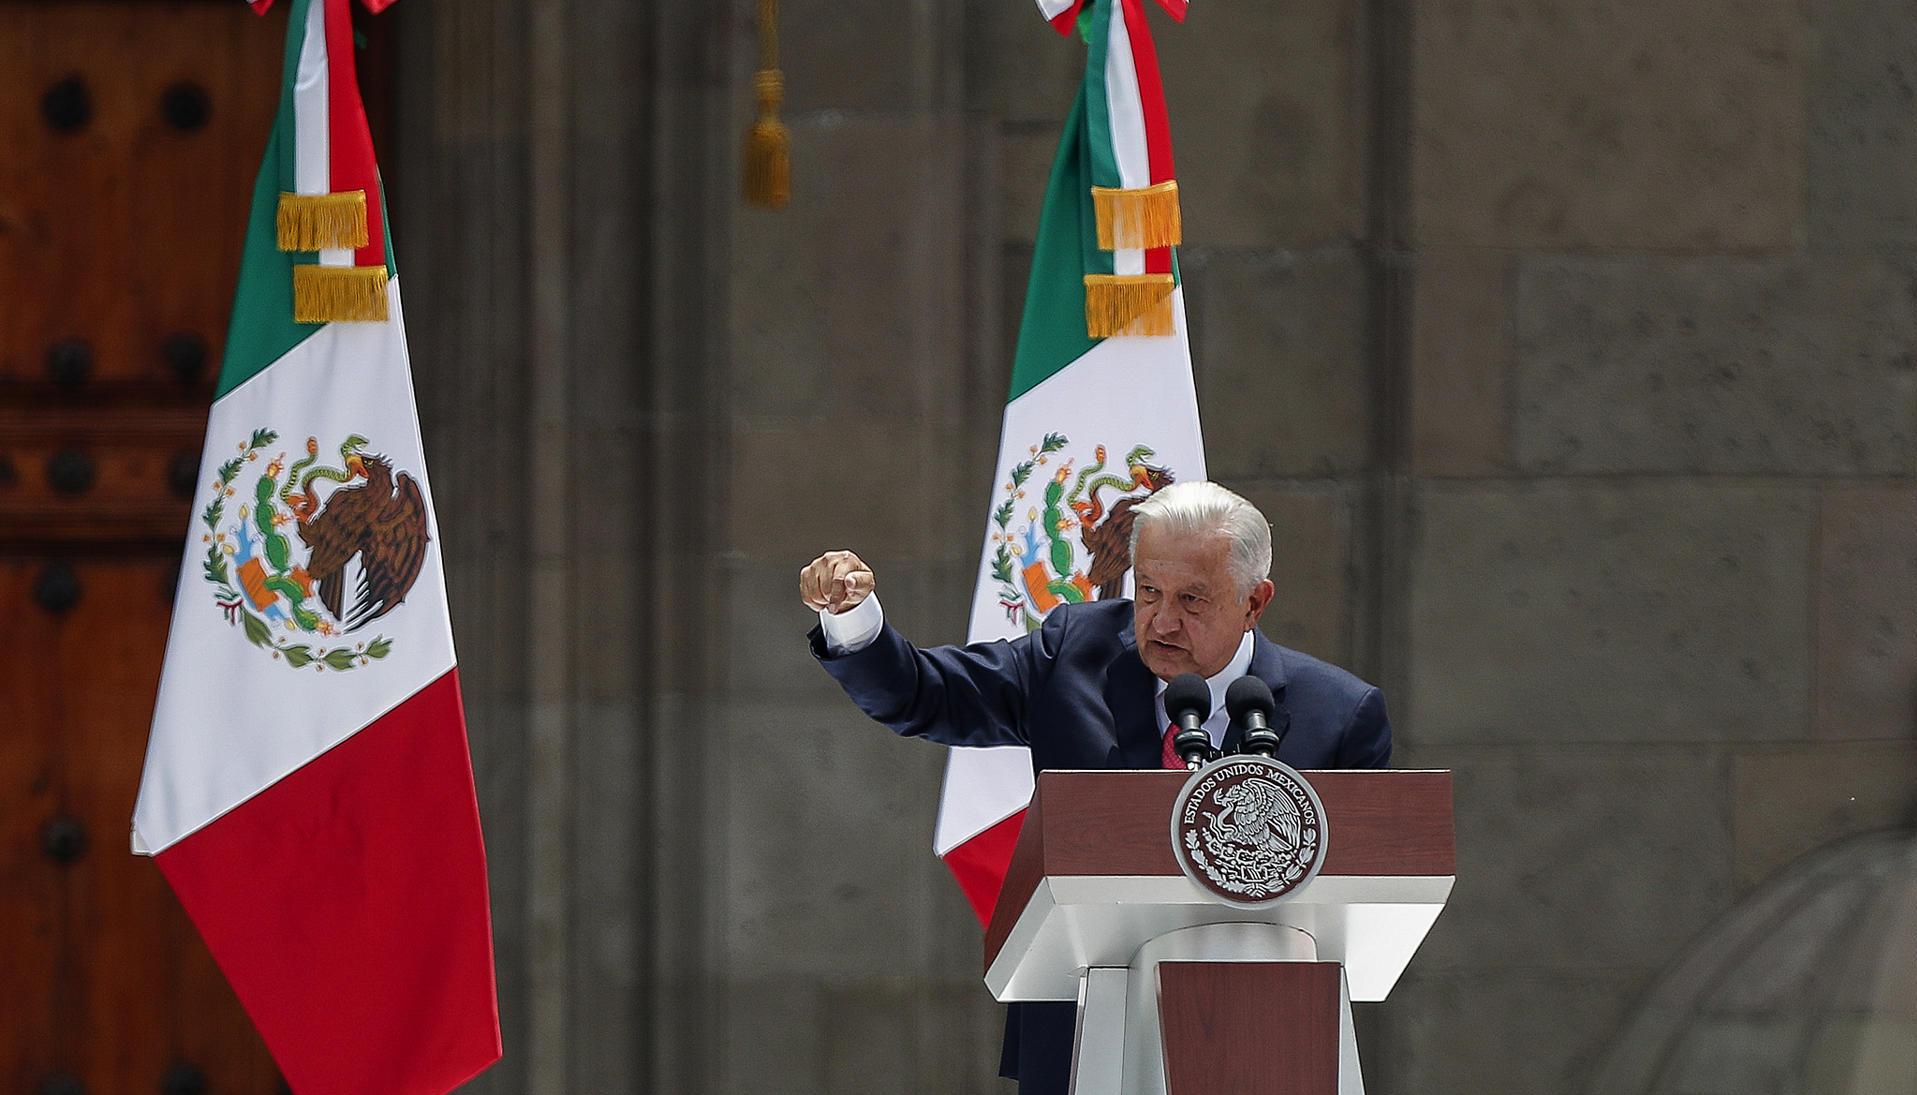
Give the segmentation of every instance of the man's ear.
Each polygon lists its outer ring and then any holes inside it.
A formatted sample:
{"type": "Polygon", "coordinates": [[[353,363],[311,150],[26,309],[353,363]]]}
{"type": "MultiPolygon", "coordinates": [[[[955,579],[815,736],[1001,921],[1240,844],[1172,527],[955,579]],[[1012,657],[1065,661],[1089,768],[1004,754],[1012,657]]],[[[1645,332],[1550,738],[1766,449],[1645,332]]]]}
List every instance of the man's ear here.
{"type": "Polygon", "coordinates": [[[1269,579],[1265,579],[1256,584],[1248,595],[1249,608],[1248,621],[1248,630],[1256,625],[1262,613],[1272,600],[1275,594],[1275,584],[1269,579]]]}

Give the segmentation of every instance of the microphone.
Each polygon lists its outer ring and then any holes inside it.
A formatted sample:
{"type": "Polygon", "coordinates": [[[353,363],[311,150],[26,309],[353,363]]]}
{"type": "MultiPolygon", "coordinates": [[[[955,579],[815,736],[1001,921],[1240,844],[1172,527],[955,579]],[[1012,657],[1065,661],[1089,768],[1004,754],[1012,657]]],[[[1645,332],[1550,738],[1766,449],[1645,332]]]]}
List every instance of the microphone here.
{"type": "Polygon", "coordinates": [[[1270,726],[1275,706],[1273,692],[1264,681],[1254,676],[1245,676],[1232,683],[1226,692],[1226,707],[1233,725],[1242,727],[1241,745],[1244,753],[1268,757],[1274,756],[1281,740],[1280,733],[1270,726]]]}
{"type": "Polygon", "coordinates": [[[1211,740],[1202,725],[1211,713],[1211,692],[1204,679],[1193,672],[1177,676],[1170,682],[1164,695],[1165,709],[1178,728],[1173,740],[1174,752],[1184,761],[1188,770],[1200,767],[1211,751],[1211,740]]]}

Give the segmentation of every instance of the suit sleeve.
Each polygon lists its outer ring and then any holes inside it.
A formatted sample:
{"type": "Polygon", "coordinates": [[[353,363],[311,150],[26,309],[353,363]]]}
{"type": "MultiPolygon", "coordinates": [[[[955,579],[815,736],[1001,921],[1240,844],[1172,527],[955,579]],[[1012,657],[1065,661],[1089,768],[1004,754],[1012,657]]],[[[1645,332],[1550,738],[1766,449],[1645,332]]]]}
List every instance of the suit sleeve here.
{"type": "Polygon", "coordinates": [[[1357,704],[1340,740],[1338,767],[1350,769],[1380,769],[1388,767],[1391,754],[1391,730],[1382,694],[1378,688],[1370,687],[1357,704]]]}
{"type": "Polygon", "coordinates": [[[1013,640],[920,649],[913,645],[888,623],[869,645],[853,653],[834,655],[827,651],[821,630],[815,627],[809,637],[813,654],[859,708],[875,720],[903,736],[921,737],[950,746],[1029,746],[1024,722],[1029,699],[1047,680],[1067,625],[1064,612],[1053,612],[1038,631],[1013,640]]]}

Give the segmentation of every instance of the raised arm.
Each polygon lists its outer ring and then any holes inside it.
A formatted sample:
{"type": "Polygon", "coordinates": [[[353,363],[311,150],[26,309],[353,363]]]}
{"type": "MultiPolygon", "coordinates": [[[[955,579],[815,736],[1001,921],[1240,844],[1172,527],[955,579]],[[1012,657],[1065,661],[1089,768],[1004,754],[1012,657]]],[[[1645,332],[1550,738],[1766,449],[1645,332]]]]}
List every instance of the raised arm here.
{"type": "Polygon", "coordinates": [[[1024,723],[1026,700],[1049,673],[1063,621],[1017,640],[919,649],[909,642],[876,611],[876,582],[870,569],[852,552],[825,553],[801,570],[800,583],[803,603],[820,611],[821,621],[809,637],[814,656],[863,712],[898,733],[958,746],[1028,745],[1024,723]],[[846,627],[836,621],[870,613],[879,627],[868,639],[865,626],[846,627]],[[853,634],[853,642],[845,642],[832,632],[853,634]]]}

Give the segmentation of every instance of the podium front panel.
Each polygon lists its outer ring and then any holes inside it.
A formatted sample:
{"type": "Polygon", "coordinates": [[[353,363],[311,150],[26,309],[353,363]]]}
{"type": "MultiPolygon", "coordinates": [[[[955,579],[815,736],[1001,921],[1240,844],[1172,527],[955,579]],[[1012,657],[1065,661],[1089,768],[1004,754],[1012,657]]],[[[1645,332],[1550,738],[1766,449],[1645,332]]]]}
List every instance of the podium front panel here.
{"type": "Polygon", "coordinates": [[[1330,962],[1166,962],[1157,965],[1160,1022],[1167,1095],[1335,1095],[1339,1088],[1341,1000],[1338,965],[1330,962]]]}
{"type": "Polygon", "coordinates": [[[1285,900],[1257,910],[1222,905],[1179,870],[1167,828],[1173,804],[1188,775],[1179,771],[1044,772],[987,935],[985,979],[995,997],[1004,1001],[1076,1000],[1083,969],[1127,965],[1142,943],[1179,928],[1216,923],[1272,923],[1304,930],[1316,940],[1320,959],[1344,965],[1353,1000],[1381,1000],[1388,994],[1449,897],[1455,874],[1449,771],[1344,771],[1303,772],[1321,799],[1329,825],[1321,874],[1285,900]]]}

